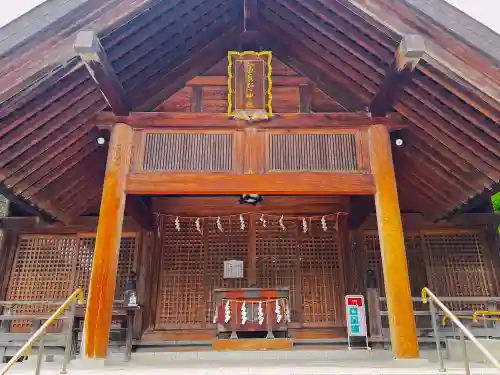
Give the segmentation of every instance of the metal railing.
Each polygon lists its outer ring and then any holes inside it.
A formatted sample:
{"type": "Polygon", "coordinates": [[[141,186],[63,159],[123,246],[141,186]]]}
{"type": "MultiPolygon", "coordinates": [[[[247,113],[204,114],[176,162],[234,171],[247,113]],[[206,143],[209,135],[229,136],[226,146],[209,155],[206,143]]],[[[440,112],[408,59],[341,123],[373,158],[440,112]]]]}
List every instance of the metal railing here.
{"type": "Polygon", "coordinates": [[[441,350],[441,343],[439,338],[438,317],[435,304],[446,314],[446,315],[460,330],[460,338],[463,350],[464,360],[464,367],[466,375],[470,375],[470,367],[465,338],[465,336],[476,346],[496,369],[500,371],[500,363],[495,358],[477,339],[447,307],[427,288],[422,288],[422,299],[423,303],[429,303],[431,313],[438,358],[440,367],[439,372],[445,372],[446,370],[441,350]]]}
{"type": "MultiPolygon", "coordinates": [[[[437,296],[456,316],[467,316],[471,317],[475,311],[481,310],[498,311],[500,306],[500,297],[484,296],[465,297],[463,296],[437,296]]],[[[434,344],[433,329],[431,313],[427,305],[422,304],[422,300],[421,295],[412,297],[414,314],[416,321],[418,338],[420,343],[433,342],[434,344]]],[[[473,333],[475,337],[500,339],[500,324],[496,321],[488,319],[477,319],[479,322],[473,322],[471,318],[467,318],[473,323],[469,329],[473,333]]],[[[377,341],[390,342],[389,323],[385,297],[379,297],[378,314],[380,317],[380,330],[381,336],[377,341]]],[[[440,338],[442,343],[449,339],[454,338],[459,339],[459,335],[456,330],[449,328],[444,328],[440,333],[440,338]]],[[[437,313],[440,319],[446,317],[446,314],[439,310],[437,313]]]]}
{"type": "MultiPolygon", "coordinates": [[[[38,353],[35,375],[39,375],[44,352],[44,338],[47,330],[64,312],[71,304],[71,310],[70,315],[74,318],[76,311],[77,303],[83,303],[83,292],[81,289],[77,289],[48,319],[31,337],[17,352],[9,361],[0,372],[0,375],[5,375],[8,371],[19,359],[27,354],[37,339],[41,339],[38,346],[38,353]]],[[[67,337],[65,349],[65,358],[63,362],[62,374],[67,374],[67,366],[69,362],[69,357],[72,345],[72,325],[69,330],[70,331],[67,337]]]]}

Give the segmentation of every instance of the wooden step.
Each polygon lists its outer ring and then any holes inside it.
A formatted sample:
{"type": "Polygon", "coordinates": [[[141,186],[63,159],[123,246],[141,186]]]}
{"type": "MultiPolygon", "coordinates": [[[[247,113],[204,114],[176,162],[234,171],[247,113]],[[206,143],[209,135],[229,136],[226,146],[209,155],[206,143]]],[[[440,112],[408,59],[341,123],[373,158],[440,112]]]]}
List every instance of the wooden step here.
{"type": "Polygon", "coordinates": [[[282,350],[293,350],[293,341],[290,339],[219,339],[212,341],[212,349],[215,351],[249,351],[282,350]]]}

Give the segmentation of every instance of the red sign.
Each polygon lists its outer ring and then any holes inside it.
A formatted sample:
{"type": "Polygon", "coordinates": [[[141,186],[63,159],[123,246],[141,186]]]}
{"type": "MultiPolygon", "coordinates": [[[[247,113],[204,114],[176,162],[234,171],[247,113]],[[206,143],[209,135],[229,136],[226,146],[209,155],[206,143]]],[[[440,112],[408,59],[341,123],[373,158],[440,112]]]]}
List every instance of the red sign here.
{"type": "Polygon", "coordinates": [[[361,307],[363,306],[363,302],[361,298],[357,297],[349,297],[347,300],[347,305],[352,306],[356,306],[361,307]]]}

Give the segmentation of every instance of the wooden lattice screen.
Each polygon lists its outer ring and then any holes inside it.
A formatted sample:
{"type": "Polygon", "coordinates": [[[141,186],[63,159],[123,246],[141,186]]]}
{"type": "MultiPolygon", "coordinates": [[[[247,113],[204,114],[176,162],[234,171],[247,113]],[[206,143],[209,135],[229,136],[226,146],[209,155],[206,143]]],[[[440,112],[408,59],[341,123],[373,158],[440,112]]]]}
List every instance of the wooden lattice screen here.
{"type": "MultiPolygon", "coordinates": [[[[14,301],[31,301],[64,300],[77,288],[83,288],[87,295],[89,285],[95,240],[95,235],[78,236],[74,235],[24,235],[19,237],[16,255],[11,275],[6,299],[14,301]]],[[[135,235],[126,235],[121,239],[120,258],[118,269],[117,296],[121,295],[134,264],[134,258],[138,242],[135,235]]],[[[58,306],[30,306],[16,307],[13,313],[33,314],[49,312],[58,306]]],[[[27,321],[16,321],[12,328],[17,331],[26,331],[31,329],[31,323],[27,321]]]]}
{"type": "MultiPolygon", "coordinates": [[[[303,320],[305,324],[329,326],[341,326],[345,325],[344,314],[344,282],[343,265],[337,232],[331,229],[325,233],[322,229],[319,221],[311,222],[310,235],[300,236],[300,257],[302,273],[303,320]]],[[[334,221],[327,221],[328,228],[334,228],[334,221]]]]}
{"type": "MultiPolygon", "coordinates": [[[[487,249],[481,242],[481,233],[472,231],[447,234],[425,234],[424,239],[428,254],[429,270],[429,285],[438,296],[492,296],[495,274],[490,267],[492,260],[487,249]]],[[[466,304],[454,303],[451,307],[456,310],[468,309],[466,304]]]]}
{"type": "MultiPolygon", "coordinates": [[[[442,233],[423,232],[405,236],[411,290],[414,297],[420,296],[421,290],[424,286],[429,286],[439,297],[482,296],[493,295],[496,277],[494,267],[490,267],[492,260],[487,248],[481,241],[481,233],[477,231],[450,230],[442,233]]],[[[379,240],[376,233],[367,232],[365,236],[365,249],[366,259],[365,270],[373,269],[376,273],[380,288],[381,296],[385,295],[383,274],[379,240]]],[[[449,306],[456,310],[466,309],[467,305],[454,303],[449,306]]],[[[415,309],[424,308],[417,303],[415,309]]]]}
{"type": "Polygon", "coordinates": [[[276,134],[269,134],[269,170],[274,171],[353,171],[357,170],[357,161],[356,138],[354,134],[299,134],[280,133],[276,134]]]}
{"type": "Polygon", "coordinates": [[[143,169],[147,171],[188,171],[192,172],[211,171],[232,171],[234,167],[233,163],[234,149],[233,145],[234,141],[233,134],[213,133],[170,133],[164,132],[162,133],[148,133],[146,136],[146,142],[144,152],[143,169]]]}
{"type": "Polygon", "coordinates": [[[242,260],[246,266],[248,263],[248,226],[241,230],[239,219],[235,217],[231,219],[221,219],[224,232],[220,232],[213,220],[205,227],[207,243],[206,250],[206,284],[208,288],[205,290],[207,303],[206,306],[206,323],[212,323],[214,314],[215,303],[213,290],[217,288],[243,288],[248,286],[247,272],[242,279],[224,279],[224,261],[231,260],[242,260]]]}
{"type": "Polygon", "coordinates": [[[248,225],[242,230],[237,216],[231,220],[222,218],[223,233],[218,230],[215,219],[205,219],[202,223],[202,234],[197,231],[193,222],[181,222],[181,231],[176,231],[174,219],[165,218],[160,221],[162,254],[162,262],[156,323],[156,329],[205,327],[213,322],[215,306],[213,290],[217,288],[239,288],[248,287],[248,261],[249,241],[255,238],[257,287],[264,288],[289,287],[291,294],[292,321],[318,326],[340,326],[344,325],[342,301],[344,293],[342,264],[334,221],[328,221],[328,231],[324,233],[319,222],[314,220],[308,233],[303,233],[300,221],[292,220],[284,220],[286,231],[282,230],[277,221],[268,220],[265,228],[255,216],[254,235],[250,235],[248,225]],[[243,279],[223,279],[223,263],[227,260],[243,260],[245,267],[245,274],[243,279]]]}
{"type": "Polygon", "coordinates": [[[301,318],[298,316],[299,310],[298,304],[302,302],[297,300],[297,293],[298,285],[301,281],[297,279],[300,273],[298,262],[299,245],[298,230],[298,223],[294,220],[284,220],[284,224],[287,229],[285,233],[276,222],[268,222],[265,228],[258,220],[255,225],[256,231],[256,256],[257,286],[263,288],[286,287],[290,288],[290,304],[292,316],[292,321],[296,321],[301,318]]]}

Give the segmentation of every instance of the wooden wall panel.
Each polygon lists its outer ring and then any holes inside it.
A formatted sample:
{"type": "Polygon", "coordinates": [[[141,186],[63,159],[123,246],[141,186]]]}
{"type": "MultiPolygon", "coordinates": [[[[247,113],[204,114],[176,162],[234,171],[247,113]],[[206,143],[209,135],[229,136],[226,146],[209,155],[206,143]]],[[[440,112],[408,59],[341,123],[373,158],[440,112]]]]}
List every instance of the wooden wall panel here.
{"type": "Polygon", "coordinates": [[[273,113],[298,113],[300,108],[299,90],[299,86],[291,87],[293,86],[288,87],[273,87],[272,92],[272,99],[273,113]]]}
{"type": "Polygon", "coordinates": [[[269,171],[335,171],[352,172],[358,169],[357,157],[356,138],[355,134],[338,134],[286,133],[268,134],[269,144],[268,149],[269,171]]]}
{"type": "Polygon", "coordinates": [[[174,94],[154,109],[159,112],[190,112],[192,91],[191,87],[185,87],[181,89],[181,90],[174,94]]]}
{"type": "Polygon", "coordinates": [[[233,162],[235,156],[234,135],[230,133],[203,133],[169,132],[155,133],[151,132],[146,134],[144,150],[143,170],[148,171],[201,172],[207,171],[216,172],[227,172],[232,171],[235,167],[233,162]]]}
{"type": "Polygon", "coordinates": [[[202,111],[212,113],[227,113],[228,109],[228,90],[227,86],[213,86],[209,85],[203,86],[202,105],[202,111]]]}

